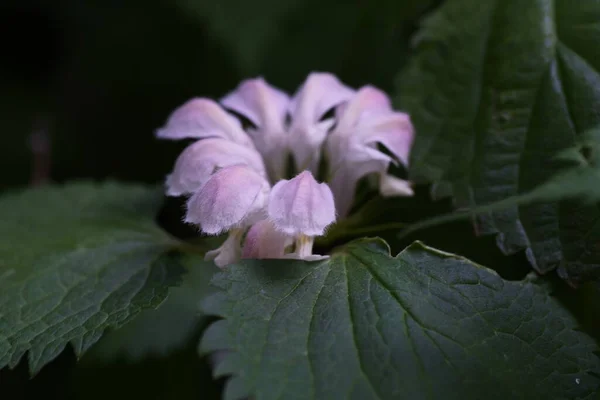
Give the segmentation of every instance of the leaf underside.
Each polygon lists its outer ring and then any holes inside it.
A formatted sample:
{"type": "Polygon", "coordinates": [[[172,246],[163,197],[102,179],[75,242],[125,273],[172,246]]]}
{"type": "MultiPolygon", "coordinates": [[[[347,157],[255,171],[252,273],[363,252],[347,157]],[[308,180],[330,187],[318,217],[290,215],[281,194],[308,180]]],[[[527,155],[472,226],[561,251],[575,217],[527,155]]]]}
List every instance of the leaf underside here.
{"type": "Polygon", "coordinates": [[[60,187],[45,187],[8,195],[0,199],[0,319],[0,367],[15,367],[27,351],[30,371],[34,374],[61,352],[69,342],[78,357],[100,338],[105,329],[119,327],[145,308],[158,306],[166,297],[169,285],[175,284],[183,270],[176,257],[167,253],[174,245],[153,221],[162,199],[160,192],[152,188],[111,183],[104,184],[79,183],[60,187]]]}
{"type": "MultiPolygon", "coordinates": [[[[482,2],[452,0],[446,2],[426,20],[416,38],[416,55],[399,77],[396,105],[410,113],[418,132],[412,154],[411,175],[417,182],[434,183],[434,197],[451,195],[459,208],[473,208],[529,192],[555,175],[577,166],[574,160],[553,157],[558,153],[575,146],[582,133],[600,124],[600,31],[600,0],[590,0],[574,6],[570,0],[497,0],[482,2]]],[[[478,216],[474,222],[477,234],[496,234],[499,249],[508,254],[524,249],[533,267],[542,274],[559,266],[561,275],[575,284],[597,274],[600,267],[600,213],[599,204],[570,199],[533,205],[513,206],[478,216]]]]}
{"type": "Polygon", "coordinates": [[[350,244],[326,261],[315,263],[296,261],[249,261],[232,266],[215,277],[213,283],[223,290],[205,301],[205,311],[225,318],[210,325],[200,345],[202,352],[221,351],[222,359],[214,371],[216,376],[233,375],[226,384],[225,399],[238,399],[249,395],[256,399],[409,399],[442,398],[452,399],[511,398],[590,398],[600,386],[600,360],[592,353],[596,348],[593,340],[575,329],[575,320],[542,287],[529,283],[503,281],[497,274],[465,259],[429,248],[417,242],[393,259],[383,241],[365,239],[350,244]]]}

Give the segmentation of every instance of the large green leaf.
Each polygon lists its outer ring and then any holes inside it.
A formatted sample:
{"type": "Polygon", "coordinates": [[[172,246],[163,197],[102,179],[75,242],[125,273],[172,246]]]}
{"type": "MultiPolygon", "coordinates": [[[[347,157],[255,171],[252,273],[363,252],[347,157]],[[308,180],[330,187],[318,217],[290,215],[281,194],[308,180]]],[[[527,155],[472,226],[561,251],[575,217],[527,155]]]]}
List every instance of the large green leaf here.
{"type": "Polygon", "coordinates": [[[233,374],[226,387],[225,399],[235,399],[250,394],[257,399],[420,399],[591,398],[600,387],[600,359],[592,353],[597,348],[592,339],[576,329],[574,318],[542,287],[533,283],[505,281],[493,272],[460,257],[429,248],[417,242],[393,259],[383,241],[361,240],[350,244],[325,261],[314,263],[298,261],[248,262],[232,266],[213,280],[223,291],[206,301],[206,310],[226,318],[210,325],[200,346],[203,351],[230,349],[214,372],[217,376],[233,374]]]}
{"type": "Polygon", "coordinates": [[[167,294],[168,286],[177,282],[183,269],[169,251],[175,244],[153,221],[162,198],[159,190],[140,186],[127,186],[113,183],[101,184],[79,183],[61,187],[46,187],[8,195],[0,199],[0,332],[0,368],[6,366],[14,367],[27,351],[30,370],[35,373],[60,353],[69,342],[79,356],[98,340],[106,328],[120,326],[147,307],[155,307],[163,301],[167,294]]]}
{"type": "MultiPolygon", "coordinates": [[[[457,207],[474,207],[528,192],[558,173],[576,165],[574,160],[553,158],[556,153],[574,146],[579,135],[600,123],[600,46],[600,1],[590,0],[574,6],[570,0],[494,0],[483,2],[467,0],[449,0],[425,21],[416,39],[416,55],[407,69],[400,74],[396,104],[410,113],[418,132],[412,155],[411,178],[421,182],[434,182],[434,196],[453,195],[457,207]]],[[[538,271],[545,272],[561,264],[568,275],[575,275],[587,264],[598,264],[600,232],[590,225],[600,217],[600,212],[596,204],[584,204],[577,201],[556,201],[539,205],[515,206],[478,216],[475,229],[481,234],[496,234],[500,249],[509,254],[525,248],[529,260],[538,271]]]]}

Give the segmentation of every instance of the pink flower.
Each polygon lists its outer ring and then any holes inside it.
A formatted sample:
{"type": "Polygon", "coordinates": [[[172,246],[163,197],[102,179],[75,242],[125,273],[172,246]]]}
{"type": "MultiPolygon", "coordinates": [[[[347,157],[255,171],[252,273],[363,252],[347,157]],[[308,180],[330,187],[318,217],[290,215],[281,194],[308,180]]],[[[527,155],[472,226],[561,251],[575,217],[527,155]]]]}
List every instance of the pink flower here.
{"type": "Polygon", "coordinates": [[[262,77],[244,81],[232,92],[226,95],[221,101],[224,106],[248,118],[257,127],[248,130],[257,148],[266,160],[271,178],[277,180],[284,177],[287,157],[290,152],[293,156],[298,170],[308,169],[315,173],[319,163],[321,146],[329,130],[335,121],[331,119],[320,121],[326,112],[350,98],[355,92],[341,83],[334,75],[326,73],[312,73],[291,100],[287,94],[267,84],[262,77]]]}
{"type": "Polygon", "coordinates": [[[269,85],[261,78],[243,81],[236,89],[221,99],[221,103],[226,107],[248,118],[256,126],[247,131],[254,141],[256,147],[265,160],[271,177],[276,180],[284,176],[287,148],[286,117],[289,100],[289,95],[269,85]]]}
{"type": "Polygon", "coordinates": [[[381,90],[367,86],[360,89],[350,101],[337,109],[337,125],[327,139],[326,149],[329,159],[330,179],[336,202],[336,207],[340,215],[345,216],[350,209],[353,196],[358,180],[369,174],[375,173],[379,175],[380,193],[385,196],[412,195],[412,190],[407,182],[391,176],[387,174],[389,165],[398,161],[407,166],[410,149],[414,138],[414,132],[409,116],[403,113],[394,111],[387,96],[381,90]],[[377,143],[385,146],[394,157],[389,156],[377,149],[377,143]]]}
{"type": "Polygon", "coordinates": [[[264,178],[246,165],[233,165],[220,170],[211,176],[198,192],[191,196],[187,204],[187,213],[185,221],[189,223],[200,225],[203,231],[208,234],[219,234],[234,228],[249,226],[261,219],[264,215],[269,193],[270,185],[264,178]]]}
{"type": "Polygon", "coordinates": [[[335,123],[333,118],[322,120],[323,116],[330,110],[348,100],[354,95],[355,91],[342,84],[334,75],[326,73],[312,73],[294,96],[290,105],[290,111],[292,116],[289,137],[291,150],[298,170],[308,170],[316,174],[321,156],[321,147],[326,137],[328,132],[335,123]]]}
{"type": "Polygon", "coordinates": [[[211,138],[195,142],[187,147],[177,159],[173,172],[166,179],[167,195],[172,196],[190,195],[200,190],[204,184],[214,172],[222,168],[238,164],[246,165],[262,176],[266,178],[266,171],[261,156],[254,149],[220,138],[211,138]]]}
{"type": "Polygon", "coordinates": [[[277,231],[272,221],[265,219],[254,224],[249,230],[246,235],[242,256],[244,258],[254,258],[258,259],[275,258],[283,258],[287,247],[293,243],[293,238],[278,231],[277,231]]]}
{"type": "Polygon", "coordinates": [[[252,141],[243,130],[239,121],[220,107],[218,103],[206,98],[197,98],[189,101],[174,111],[169,117],[165,126],[158,130],[156,134],[158,138],[174,140],[189,138],[199,139],[213,137],[219,137],[246,146],[254,147],[252,141]]]}
{"type": "Polygon", "coordinates": [[[334,200],[332,193],[326,184],[317,182],[309,171],[304,171],[291,180],[282,180],[275,185],[271,192],[268,207],[268,215],[276,230],[296,239],[296,248],[294,253],[300,258],[306,258],[312,254],[313,237],[323,235],[326,228],[336,220],[334,200]]]}
{"type": "Polygon", "coordinates": [[[159,138],[175,140],[190,138],[199,140],[186,148],[177,159],[173,171],[166,179],[167,195],[172,196],[189,196],[185,221],[198,226],[208,235],[227,233],[227,238],[220,247],[207,253],[206,257],[220,266],[231,264],[241,258],[296,258],[306,260],[317,260],[325,257],[311,254],[315,237],[323,235],[338,215],[344,217],[350,212],[358,180],[369,175],[376,176],[380,194],[384,196],[412,195],[410,183],[389,174],[388,169],[392,162],[407,165],[414,134],[408,115],[393,110],[387,96],[381,90],[368,86],[356,91],[342,84],[333,74],[312,72],[291,99],[286,93],[269,85],[261,78],[247,80],[221,99],[221,105],[246,118],[254,125],[245,129],[237,118],[212,100],[203,98],[192,99],[172,113],[164,127],[156,131],[159,138]],[[327,158],[328,174],[323,184],[315,179],[323,155],[327,158]],[[291,155],[298,173],[286,180],[287,160],[291,155]],[[336,110],[333,117],[323,119],[329,110],[336,110]],[[378,145],[386,147],[390,154],[380,152],[378,145]]]}
{"type": "Polygon", "coordinates": [[[229,236],[222,246],[206,254],[206,259],[213,259],[218,266],[224,266],[240,258],[241,252],[241,246],[240,242],[245,228],[262,219],[265,215],[270,185],[264,178],[246,165],[234,165],[222,169],[211,176],[198,192],[188,199],[187,207],[186,222],[199,225],[205,233],[215,235],[229,231],[229,236]]]}

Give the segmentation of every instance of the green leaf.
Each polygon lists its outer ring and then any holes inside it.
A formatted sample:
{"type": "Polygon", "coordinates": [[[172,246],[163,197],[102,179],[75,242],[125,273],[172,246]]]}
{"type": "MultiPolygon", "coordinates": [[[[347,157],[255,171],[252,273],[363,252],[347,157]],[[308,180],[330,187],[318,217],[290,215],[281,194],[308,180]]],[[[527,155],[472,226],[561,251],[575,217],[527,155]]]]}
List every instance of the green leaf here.
{"type": "Polygon", "coordinates": [[[207,323],[207,318],[200,310],[200,302],[215,290],[209,285],[211,278],[218,270],[213,262],[207,262],[197,255],[191,254],[184,256],[182,261],[188,271],[183,277],[181,286],[169,288],[169,297],[156,309],[147,309],[140,312],[133,320],[117,330],[109,332],[87,353],[84,359],[91,363],[98,363],[103,364],[124,359],[130,362],[139,362],[150,357],[164,357],[185,348],[193,337],[199,335],[199,330],[207,323]]]}
{"type": "Polygon", "coordinates": [[[215,278],[214,283],[223,290],[205,302],[206,311],[224,317],[209,327],[201,343],[202,351],[231,350],[214,370],[217,376],[233,374],[225,389],[225,399],[240,398],[248,394],[257,399],[287,398],[304,399],[353,398],[357,399],[440,398],[448,399],[565,398],[591,398],[600,387],[600,359],[592,352],[598,348],[592,339],[576,330],[574,318],[540,286],[529,282],[507,282],[492,271],[457,256],[432,249],[417,242],[393,258],[384,242],[377,240],[362,240],[352,243],[326,261],[315,263],[296,261],[251,261],[232,266],[215,278]]]}
{"type": "MultiPolygon", "coordinates": [[[[567,169],[557,174],[548,181],[538,186],[529,192],[517,195],[489,204],[469,209],[465,211],[452,213],[423,220],[411,225],[400,234],[399,238],[404,238],[409,234],[421,229],[470,217],[477,217],[482,214],[505,210],[510,207],[535,205],[541,202],[555,202],[563,200],[562,205],[577,205],[583,209],[595,207],[600,198],[600,127],[584,133],[580,145],[561,153],[557,158],[576,162],[578,166],[567,169]],[[583,153],[587,154],[587,160],[583,153]]],[[[600,218],[587,219],[586,214],[578,214],[572,213],[572,223],[562,225],[561,240],[564,245],[564,252],[572,261],[561,265],[558,270],[559,275],[568,280],[572,285],[576,286],[586,280],[600,280],[600,247],[595,239],[600,235],[600,218]]]]}
{"type": "MultiPolygon", "coordinates": [[[[410,113],[418,131],[412,155],[411,178],[419,182],[433,182],[435,197],[452,195],[458,208],[473,208],[529,192],[555,175],[578,165],[574,159],[556,159],[555,155],[574,146],[582,133],[600,124],[600,51],[597,44],[600,40],[600,1],[589,1],[575,7],[570,0],[497,0],[482,2],[467,0],[448,0],[425,21],[416,39],[416,56],[399,77],[396,104],[410,113]]],[[[500,249],[508,255],[525,248],[532,266],[543,273],[561,265],[569,279],[578,280],[580,271],[590,264],[598,265],[600,251],[596,244],[600,239],[600,232],[590,224],[600,217],[600,211],[595,204],[584,204],[577,201],[554,201],[539,205],[514,206],[477,216],[475,227],[478,234],[495,234],[500,249]]],[[[566,185],[564,192],[573,188],[566,185]]]]}
{"type": "Polygon", "coordinates": [[[0,318],[0,368],[5,366],[14,367],[27,351],[30,370],[34,374],[55,357],[71,342],[78,357],[100,338],[105,329],[120,327],[145,308],[158,306],[167,296],[168,286],[175,284],[183,270],[175,256],[167,252],[174,247],[174,242],[153,221],[162,200],[161,191],[141,186],[129,186],[113,183],[100,184],[79,183],[58,187],[45,187],[8,195],[0,198],[0,318]]]}

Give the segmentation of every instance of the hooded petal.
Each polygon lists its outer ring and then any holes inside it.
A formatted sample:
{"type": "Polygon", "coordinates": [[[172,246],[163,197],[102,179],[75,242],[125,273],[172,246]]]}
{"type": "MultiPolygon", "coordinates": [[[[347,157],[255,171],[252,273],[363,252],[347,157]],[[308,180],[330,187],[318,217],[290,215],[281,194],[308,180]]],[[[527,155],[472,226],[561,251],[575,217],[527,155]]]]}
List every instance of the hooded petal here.
{"type": "Polygon", "coordinates": [[[268,220],[263,220],[254,224],[249,230],[246,235],[243,249],[242,258],[264,259],[269,258],[283,258],[286,246],[292,244],[292,238],[276,230],[272,222],[268,220]]]}
{"type": "Polygon", "coordinates": [[[309,171],[304,171],[291,180],[282,180],[273,187],[269,200],[268,209],[268,215],[276,229],[291,236],[305,235],[310,236],[317,236],[323,234],[327,226],[335,221],[335,207],[332,193],[329,187],[325,184],[317,182],[309,171]]]}
{"type": "Polygon", "coordinates": [[[291,101],[290,108],[292,119],[289,137],[290,145],[298,170],[308,169],[315,172],[319,162],[320,148],[329,130],[333,124],[333,121],[321,121],[322,117],[330,110],[336,106],[348,100],[354,95],[355,91],[341,83],[333,74],[325,73],[311,73],[291,101]]]}
{"type": "MultiPolygon", "coordinates": [[[[393,111],[388,96],[382,91],[371,86],[365,86],[358,91],[351,101],[336,110],[336,115],[338,119],[338,123],[331,135],[330,151],[337,153],[345,140],[350,140],[373,146],[380,143],[390,150],[404,165],[408,165],[408,159],[414,136],[414,130],[410,118],[407,114],[393,111]]],[[[330,155],[335,159],[337,154],[330,155]]]]}
{"type": "Polygon", "coordinates": [[[289,105],[290,98],[285,92],[281,91],[266,83],[263,78],[257,78],[244,81],[232,92],[228,94],[221,99],[221,104],[245,116],[255,125],[260,129],[264,129],[271,133],[278,134],[282,134],[285,129],[285,120],[289,105]]]}
{"type": "Polygon", "coordinates": [[[263,218],[268,198],[269,184],[262,176],[246,165],[235,165],[221,169],[211,176],[198,192],[191,197],[187,204],[187,213],[185,221],[189,223],[200,225],[203,231],[208,234],[218,234],[231,229],[250,225],[263,218]]]}
{"type": "Polygon", "coordinates": [[[266,178],[266,173],[261,156],[252,148],[240,145],[221,138],[210,138],[195,142],[187,147],[180,155],[177,160],[173,172],[166,178],[167,196],[180,196],[194,193],[199,190],[215,171],[222,168],[238,164],[243,164],[247,165],[262,176],[266,178]]]}
{"type": "Polygon", "coordinates": [[[391,103],[388,96],[382,91],[372,86],[364,86],[357,91],[355,95],[348,102],[343,104],[336,108],[336,117],[338,121],[336,131],[339,134],[350,134],[354,128],[358,125],[361,119],[370,115],[384,114],[392,111],[391,103]]]}
{"type": "Polygon", "coordinates": [[[381,115],[373,115],[369,120],[365,120],[358,132],[361,141],[366,144],[375,145],[379,143],[386,147],[389,151],[405,165],[407,166],[409,162],[409,156],[414,138],[414,130],[410,118],[407,114],[399,112],[390,112],[389,114],[381,115]]]}
{"type": "Polygon", "coordinates": [[[249,146],[253,146],[252,141],[243,130],[239,121],[233,116],[227,113],[219,104],[212,100],[205,98],[196,98],[190,100],[174,111],[169,117],[165,125],[156,132],[158,138],[175,140],[189,138],[194,138],[198,139],[212,137],[218,137],[230,140],[239,144],[249,146]]]}
{"type": "Polygon", "coordinates": [[[257,128],[247,130],[252,137],[257,148],[267,162],[270,174],[275,181],[284,176],[285,161],[287,154],[287,136],[285,123],[290,100],[287,94],[269,85],[261,78],[243,81],[235,90],[221,99],[221,103],[226,107],[247,117],[257,128]]]}
{"type": "Polygon", "coordinates": [[[358,181],[365,176],[374,173],[385,173],[392,159],[388,156],[372,148],[360,146],[350,147],[347,153],[347,159],[342,163],[338,164],[337,169],[333,170],[329,184],[333,193],[337,212],[340,217],[346,216],[349,212],[352,206],[358,181]]]}
{"type": "Polygon", "coordinates": [[[396,159],[407,165],[414,136],[414,131],[408,114],[393,111],[388,96],[382,91],[371,86],[367,86],[360,89],[350,101],[336,110],[338,122],[334,130],[327,138],[326,151],[329,162],[330,183],[336,202],[336,207],[340,215],[345,216],[351,208],[357,183],[364,176],[373,173],[380,174],[380,192],[385,195],[409,195],[410,186],[395,181],[393,177],[387,175],[388,167],[395,159],[378,150],[376,145],[381,144],[387,148],[396,159]]]}

